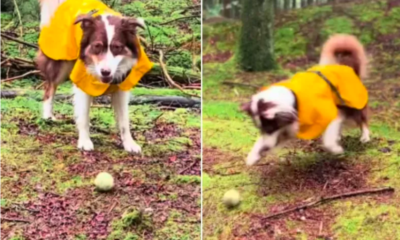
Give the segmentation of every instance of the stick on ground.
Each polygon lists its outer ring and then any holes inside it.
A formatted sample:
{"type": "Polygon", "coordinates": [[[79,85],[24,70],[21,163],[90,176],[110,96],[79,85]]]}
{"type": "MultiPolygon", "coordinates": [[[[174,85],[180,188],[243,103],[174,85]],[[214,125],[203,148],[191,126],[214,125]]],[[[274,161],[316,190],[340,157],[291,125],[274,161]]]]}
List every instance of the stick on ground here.
{"type": "Polygon", "coordinates": [[[2,80],[1,79],[1,83],[8,82],[15,80],[20,79],[32,74],[37,74],[41,72],[38,70],[34,70],[32,71],[26,72],[26,73],[21,75],[9,78],[2,80]]]}
{"type": "Polygon", "coordinates": [[[160,66],[167,81],[169,85],[174,87],[178,89],[187,95],[196,97],[200,97],[199,96],[190,94],[186,92],[185,91],[182,87],[175,82],[173,81],[168,72],[165,63],[163,61],[163,51],[161,50],[159,50],[159,54],[160,56],[159,58],[160,66]]]}
{"type": "Polygon", "coordinates": [[[1,37],[3,37],[9,40],[11,40],[25,45],[33,48],[38,49],[38,46],[34,44],[23,41],[13,37],[6,35],[8,34],[2,33],[1,32],[1,37]]]}
{"type": "Polygon", "coordinates": [[[329,202],[335,200],[339,199],[352,197],[361,195],[372,194],[378,194],[388,192],[394,192],[394,189],[391,187],[383,187],[385,188],[359,190],[346,193],[338,194],[326,197],[321,197],[317,200],[308,203],[295,207],[275,213],[274,213],[262,218],[264,220],[266,220],[278,217],[284,215],[289,214],[296,211],[312,207],[329,202]]]}
{"type": "Polygon", "coordinates": [[[28,220],[22,219],[13,218],[9,218],[1,217],[1,221],[15,222],[28,223],[32,223],[28,220]]]}
{"type": "MultiPolygon", "coordinates": [[[[201,104],[201,98],[192,98],[177,96],[131,96],[129,103],[129,105],[137,105],[154,104],[160,106],[174,107],[185,108],[200,108],[201,104]]],[[[22,91],[8,90],[3,90],[0,95],[2,99],[3,98],[13,99],[19,96],[27,96],[27,93],[22,91]]],[[[100,96],[94,99],[94,103],[99,104],[103,104],[107,105],[111,104],[111,100],[110,96],[100,96]]],[[[70,102],[73,95],[57,94],[55,96],[55,100],[60,101],[65,101],[70,102]]],[[[43,95],[39,94],[36,96],[32,97],[34,100],[41,101],[43,95]]]]}

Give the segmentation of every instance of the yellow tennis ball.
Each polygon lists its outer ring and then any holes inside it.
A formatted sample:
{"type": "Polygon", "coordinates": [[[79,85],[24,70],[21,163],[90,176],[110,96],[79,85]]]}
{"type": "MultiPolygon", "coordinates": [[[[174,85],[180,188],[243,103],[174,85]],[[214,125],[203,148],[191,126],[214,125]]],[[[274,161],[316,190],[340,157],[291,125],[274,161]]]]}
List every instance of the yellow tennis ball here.
{"type": "Polygon", "coordinates": [[[101,191],[107,191],[111,190],[114,186],[114,181],[113,176],[106,172],[100,172],[96,177],[94,183],[97,189],[101,191]]]}
{"type": "Polygon", "coordinates": [[[231,208],[237,206],[240,202],[241,201],[239,192],[236,190],[232,189],[232,190],[227,191],[224,195],[222,200],[226,207],[231,208]]]}

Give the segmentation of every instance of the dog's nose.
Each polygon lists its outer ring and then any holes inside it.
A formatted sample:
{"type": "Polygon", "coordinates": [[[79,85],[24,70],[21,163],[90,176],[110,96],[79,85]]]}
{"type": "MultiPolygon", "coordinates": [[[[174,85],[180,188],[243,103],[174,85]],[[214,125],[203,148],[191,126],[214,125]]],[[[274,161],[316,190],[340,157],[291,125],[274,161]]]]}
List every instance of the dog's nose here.
{"type": "Polygon", "coordinates": [[[107,69],[101,69],[101,75],[104,77],[109,77],[111,73],[111,71],[107,69]]]}

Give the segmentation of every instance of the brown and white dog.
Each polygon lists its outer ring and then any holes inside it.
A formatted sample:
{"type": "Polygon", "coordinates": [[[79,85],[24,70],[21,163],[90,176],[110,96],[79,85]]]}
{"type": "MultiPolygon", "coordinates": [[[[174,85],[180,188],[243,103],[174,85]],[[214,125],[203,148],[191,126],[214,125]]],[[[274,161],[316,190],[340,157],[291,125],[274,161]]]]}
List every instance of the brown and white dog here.
{"type": "MultiPolygon", "coordinates": [[[[256,127],[260,129],[260,136],[247,156],[246,163],[249,166],[255,164],[261,157],[262,152],[271,150],[279,144],[290,138],[296,137],[300,126],[298,107],[298,98],[291,89],[281,86],[275,86],[273,85],[266,90],[263,90],[252,96],[251,101],[242,105],[241,109],[247,113],[252,119],[256,127]]],[[[361,43],[354,36],[348,35],[337,35],[332,37],[324,44],[320,58],[319,66],[344,65],[351,67],[358,77],[357,82],[361,79],[365,78],[367,70],[367,56],[361,43]]],[[[364,143],[370,141],[370,134],[368,126],[367,106],[361,109],[357,109],[336,105],[338,112],[337,116],[324,130],[322,136],[323,145],[326,150],[334,154],[339,154],[343,153],[343,149],[339,143],[341,136],[342,123],[346,122],[350,119],[350,123],[355,123],[361,128],[362,134],[360,141],[364,143]]]]}
{"type": "MultiPolygon", "coordinates": [[[[83,35],[80,44],[80,50],[78,59],[82,60],[89,73],[99,79],[100,82],[110,84],[116,84],[120,83],[137,63],[139,50],[137,44],[133,44],[132,30],[120,26],[133,21],[134,23],[133,28],[139,27],[144,29],[144,23],[143,19],[132,19],[106,15],[105,14],[94,17],[88,16],[79,17],[75,23],[82,22],[83,35]],[[129,34],[125,33],[129,30],[129,34]]],[[[74,66],[76,60],[55,60],[47,56],[41,51],[39,51],[36,58],[36,63],[46,82],[46,84],[43,107],[43,118],[56,120],[53,114],[53,99],[58,86],[68,78],[74,66]]],[[[129,91],[123,91],[119,90],[111,94],[112,102],[123,145],[125,150],[132,153],[141,153],[141,148],[133,139],[130,131],[129,120],[128,105],[130,96],[129,91]]],[[[74,85],[74,112],[77,128],[79,133],[78,148],[84,150],[89,151],[94,149],[89,133],[89,110],[93,97],[89,95],[74,85]]],[[[41,21],[40,25],[41,29],[49,24],[58,7],[68,0],[41,0],[41,21]]]]}

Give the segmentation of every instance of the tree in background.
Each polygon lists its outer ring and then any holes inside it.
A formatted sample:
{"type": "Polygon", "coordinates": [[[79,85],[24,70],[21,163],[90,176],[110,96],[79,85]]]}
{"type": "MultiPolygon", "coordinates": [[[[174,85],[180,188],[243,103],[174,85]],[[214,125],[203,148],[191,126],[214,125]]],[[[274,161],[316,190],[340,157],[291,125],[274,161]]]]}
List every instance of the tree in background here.
{"type": "Polygon", "coordinates": [[[243,7],[241,15],[242,21],[242,26],[239,45],[239,63],[242,69],[248,71],[264,71],[274,69],[276,65],[273,50],[273,29],[274,7],[274,0],[243,0],[243,7]]]}

